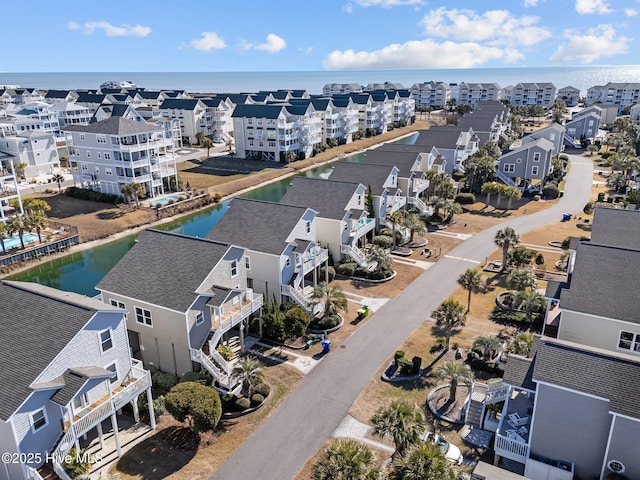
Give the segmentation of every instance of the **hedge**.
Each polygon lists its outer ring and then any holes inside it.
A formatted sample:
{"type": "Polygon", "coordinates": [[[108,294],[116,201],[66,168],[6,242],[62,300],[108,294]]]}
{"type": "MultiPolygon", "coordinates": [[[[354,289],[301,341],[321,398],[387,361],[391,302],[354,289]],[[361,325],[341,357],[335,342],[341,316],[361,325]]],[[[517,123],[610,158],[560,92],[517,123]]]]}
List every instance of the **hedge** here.
{"type": "Polygon", "coordinates": [[[459,204],[462,205],[470,205],[475,203],[476,201],[475,195],[472,193],[460,193],[455,196],[454,202],[459,204]]]}
{"type": "Polygon", "coordinates": [[[270,391],[270,387],[268,384],[264,383],[258,383],[254,388],[254,392],[261,395],[266,398],[269,395],[270,391]]]}
{"type": "Polygon", "coordinates": [[[122,196],[113,194],[107,194],[89,189],[77,188],[79,187],[71,186],[65,190],[65,195],[75,198],[92,201],[115,204],[123,203],[124,200],[122,196]]]}

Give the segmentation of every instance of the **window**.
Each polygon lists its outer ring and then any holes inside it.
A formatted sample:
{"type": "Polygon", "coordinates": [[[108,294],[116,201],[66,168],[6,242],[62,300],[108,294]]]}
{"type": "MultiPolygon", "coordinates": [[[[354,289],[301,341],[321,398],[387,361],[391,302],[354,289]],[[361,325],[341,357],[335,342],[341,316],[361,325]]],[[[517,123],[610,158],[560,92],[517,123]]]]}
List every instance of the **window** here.
{"type": "Polygon", "coordinates": [[[150,326],[152,326],[152,322],[151,313],[149,310],[139,307],[135,307],[136,322],[142,324],[150,326]]]}
{"type": "Polygon", "coordinates": [[[532,166],[531,174],[534,175],[538,175],[539,167],[537,166],[532,166]]]}
{"type": "Polygon", "coordinates": [[[108,329],[101,332],[99,334],[101,349],[103,353],[109,350],[113,347],[113,343],[111,334],[111,330],[108,329]]]}
{"type": "Polygon", "coordinates": [[[250,270],[251,269],[250,262],[250,258],[249,256],[245,256],[245,266],[246,270],[250,270]]]}
{"type": "Polygon", "coordinates": [[[358,206],[362,205],[362,195],[360,194],[358,194],[357,198],[357,202],[358,206]]]}
{"type": "Polygon", "coordinates": [[[84,142],[85,138],[85,134],[82,133],[79,135],[80,139],[81,140],[83,140],[84,142]]]}
{"type": "Polygon", "coordinates": [[[112,169],[110,168],[105,168],[105,174],[108,175],[112,175],[112,169]]]}
{"type": "Polygon", "coordinates": [[[110,302],[111,306],[118,307],[116,308],[126,309],[125,304],[122,302],[112,299],[110,299],[110,302]]]}
{"type": "Polygon", "coordinates": [[[515,164],[504,164],[503,167],[503,171],[507,173],[513,173],[515,170],[515,164]]]}
{"type": "Polygon", "coordinates": [[[97,143],[106,143],[106,136],[102,135],[97,135],[96,139],[97,143]]]}
{"type": "Polygon", "coordinates": [[[48,424],[47,418],[44,409],[40,409],[31,414],[31,420],[32,432],[36,432],[48,424]]]}
{"type": "Polygon", "coordinates": [[[88,168],[87,164],[81,164],[81,169],[84,170],[88,170],[88,168]]]}
{"type": "Polygon", "coordinates": [[[541,156],[539,152],[535,152],[533,158],[533,162],[539,162],[541,156]]]}
{"type": "Polygon", "coordinates": [[[306,223],[306,233],[309,234],[311,233],[311,223],[312,222],[308,221],[306,223]]]}
{"type": "Polygon", "coordinates": [[[204,316],[203,312],[198,312],[195,318],[195,325],[197,326],[201,325],[204,321],[204,316]]]}
{"type": "Polygon", "coordinates": [[[105,367],[105,369],[114,373],[116,374],[114,376],[110,378],[110,382],[113,383],[117,382],[118,380],[118,376],[116,362],[114,362],[109,365],[105,367]]]}
{"type": "Polygon", "coordinates": [[[97,158],[100,158],[98,159],[102,158],[102,156],[101,152],[97,152],[97,158]]]}
{"type": "Polygon", "coordinates": [[[232,260],[231,263],[231,277],[233,278],[237,276],[238,274],[238,264],[237,260],[232,260]]]}
{"type": "Polygon", "coordinates": [[[111,154],[109,153],[104,153],[104,159],[107,160],[111,160],[111,154]]]}
{"type": "Polygon", "coordinates": [[[86,151],[86,157],[89,158],[91,157],[91,155],[90,151],[86,151]]]}
{"type": "Polygon", "coordinates": [[[640,352],[640,334],[630,332],[622,331],[619,338],[618,348],[635,352],[640,352]]]}
{"type": "Polygon", "coordinates": [[[289,267],[291,265],[291,261],[290,257],[287,257],[286,260],[286,267],[289,267]]]}

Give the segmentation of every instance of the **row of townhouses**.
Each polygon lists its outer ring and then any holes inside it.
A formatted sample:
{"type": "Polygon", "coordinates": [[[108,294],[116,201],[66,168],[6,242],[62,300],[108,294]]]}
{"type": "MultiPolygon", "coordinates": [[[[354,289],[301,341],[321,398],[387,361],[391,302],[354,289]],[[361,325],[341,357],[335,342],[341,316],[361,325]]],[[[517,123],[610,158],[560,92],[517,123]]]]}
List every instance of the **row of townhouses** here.
{"type": "Polygon", "coordinates": [[[473,386],[475,399],[467,412],[468,423],[495,431],[495,461],[533,480],[587,478],[640,478],[640,459],[637,454],[637,439],[640,434],[640,400],[637,387],[640,382],[640,332],[637,303],[631,300],[639,294],[633,266],[640,260],[639,211],[597,208],[595,213],[590,240],[572,239],[567,281],[548,283],[546,293],[548,304],[543,334],[535,338],[529,356],[507,355],[504,379],[473,386]],[[488,406],[497,403],[503,405],[497,423],[488,414],[488,406]]]}

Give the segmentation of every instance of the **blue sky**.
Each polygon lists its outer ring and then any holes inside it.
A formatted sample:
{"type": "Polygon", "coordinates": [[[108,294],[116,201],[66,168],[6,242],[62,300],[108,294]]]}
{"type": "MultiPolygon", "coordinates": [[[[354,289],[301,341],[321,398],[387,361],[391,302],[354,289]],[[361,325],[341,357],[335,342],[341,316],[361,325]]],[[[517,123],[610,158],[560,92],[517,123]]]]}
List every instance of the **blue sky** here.
{"type": "Polygon", "coordinates": [[[640,64],[637,26],[640,21],[640,0],[493,0],[489,1],[383,0],[250,0],[230,2],[219,0],[196,1],[192,0],[113,0],[109,2],[32,0],[12,22],[6,17],[3,26],[5,45],[0,62],[0,72],[174,71],[266,71],[467,68],[480,67],[570,65],[615,65],[640,64]]]}

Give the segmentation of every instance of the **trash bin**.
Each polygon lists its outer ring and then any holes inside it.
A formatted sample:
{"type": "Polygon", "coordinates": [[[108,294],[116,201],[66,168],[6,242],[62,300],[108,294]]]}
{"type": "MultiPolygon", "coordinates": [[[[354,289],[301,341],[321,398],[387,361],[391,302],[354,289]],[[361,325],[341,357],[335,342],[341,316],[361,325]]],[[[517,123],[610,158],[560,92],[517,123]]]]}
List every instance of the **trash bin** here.
{"type": "Polygon", "coordinates": [[[323,339],[321,343],[323,348],[323,352],[327,354],[330,350],[330,345],[331,343],[329,339],[323,339]]]}

